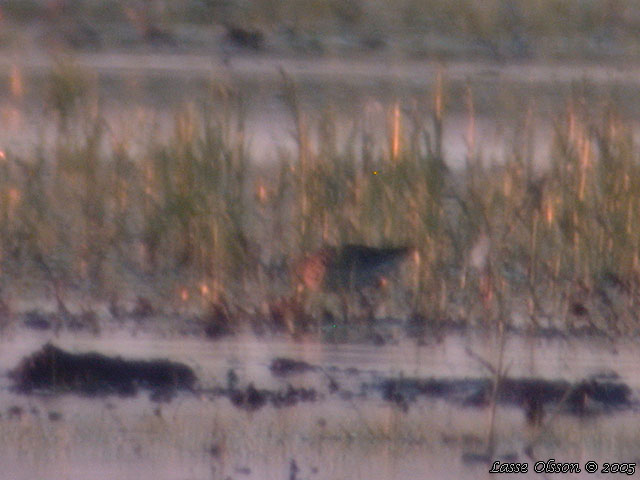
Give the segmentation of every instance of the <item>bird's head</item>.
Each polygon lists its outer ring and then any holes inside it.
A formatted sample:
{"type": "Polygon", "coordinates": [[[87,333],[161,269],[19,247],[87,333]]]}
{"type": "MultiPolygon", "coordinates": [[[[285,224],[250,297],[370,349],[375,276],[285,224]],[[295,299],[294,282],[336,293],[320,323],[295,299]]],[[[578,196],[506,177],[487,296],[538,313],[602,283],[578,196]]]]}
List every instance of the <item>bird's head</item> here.
{"type": "Polygon", "coordinates": [[[311,254],[307,255],[294,266],[294,275],[297,283],[296,288],[299,294],[306,289],[313,291],[317,291],[322,288],[328,266],[335,253],[333,247],[325,247],[311,254]]]}

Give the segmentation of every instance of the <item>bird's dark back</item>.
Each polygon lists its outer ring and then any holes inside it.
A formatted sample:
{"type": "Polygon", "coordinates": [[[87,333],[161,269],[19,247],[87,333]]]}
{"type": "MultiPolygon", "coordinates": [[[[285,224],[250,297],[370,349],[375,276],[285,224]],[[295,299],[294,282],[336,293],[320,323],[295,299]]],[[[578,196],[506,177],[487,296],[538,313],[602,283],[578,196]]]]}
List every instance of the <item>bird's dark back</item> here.
{"type": "Polygon", "coordinates": [[[408,247],[394,248],[380,248],[357,245],[347,245],[334,250],[334,254],[328,261],[325,282],[325,287],[331,290],[359,288],[379,285],[381,279],[397,270],[404,260],[409,257],[413,249],[408,247]]]}

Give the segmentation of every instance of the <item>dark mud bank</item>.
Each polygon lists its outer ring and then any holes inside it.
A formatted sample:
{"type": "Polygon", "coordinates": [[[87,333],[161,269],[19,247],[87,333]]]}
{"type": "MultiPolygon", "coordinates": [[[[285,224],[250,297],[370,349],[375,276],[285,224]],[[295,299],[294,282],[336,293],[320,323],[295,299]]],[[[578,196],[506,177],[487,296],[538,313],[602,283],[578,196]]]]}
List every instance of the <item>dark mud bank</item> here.
{"type": "Polygon", "coordinates": [[[343,370],[334,366],[313,365],[299,360],[283,357],[273,358],[268,368],[273,378],[283,384],[274,390],[258,388],[252,383],[244,384],[233,369],[227,371],[226,387],[202,388],[193,370],[187,365],[163,359],[143,360],[129,360],[118,357],[111,357],[95,352],[77,354],[67,352],[51,344],[46,344],[41,349],[23,358],[9,374],[14,383],[14,389],[21,393],[72,393],[89,396],[121,395],[130,396],[143,389],[151,392],[151,401],[169,401],[181,390],[204,398],[215,399],[224,396],[237,408],[253,412],[269,405],[275,408],[290,407],[302,402],[317,402],[332,396],[341,399],[364,401],[374,397],[391,403],[405,411],[422,399],[436,399],[459,407],[484,408],[494,403],[522,409],[528,423],[539,423],[547,412],[551,411],[580,417],[614,412],[638,407],[632,389],[615,374],[595,376],[572,382],[560,379],[554,380],[538,378],[500,378],[496,385],[494,377],[466,378],[413,378],[384,376],[374,371],[366,372],[351,368],[343,370]],[[296,380],[302,376],[306,387],[295,387],[296,380]]]}
{"type": "Polygon", "coordinates": [[[119,357],[111,357],[95,352],[77,354],[67,352],[49,343],[27,357],[23,358],[16,368],[9,372],[9,376],[14,382],[15,389],[21,393],[44,392],[60,393],[71,392],[91,396],[102,396],[112,394],[127,396],[135,395],[139,389],[151,390],[152,398],[171,396],[179,390],[193,391],[197,377],[191,368],[183,364],[162,359],[146,360],[130,360],[119,357]]]}
{"type": "Polygon", "coordinates": [[[46,394],[73,393],[86,396],[101,397],[110,395],[131,396],[136,395],[141,389],[150,391],[150,399],[154,401],[169,401],[180,391],[206,396],[210,398],[227,397],[236,408],[248,411],[254,411],[268,405],[278,408],[289,407],[301,402],[313,402],[319,398],[314,388],[296,388],[289,384],[284,389],[270,390],[257,388],[251,383],[244,387],[238,387],[238,378],[233,370],[229,370],[228,388],[201,389],[197,384],[197,376],[191,368],[184,364],[163,359],[143,360],[130,360],[119,357],[111,357],[95,352],[77,354],[68,352],[48,343],[32,354],[23,358],[15,368],[9,372],[8,377],[14,382],[13,389],[22,394],[46,394]]]}
{"type": "Polygon", "coordinates": [[[420,397],[440,398],[463,406],[474,407],[486,407],[495,399],[495,403],[523,408],[528,421],[536,424],[542,417],[546,407],[553,407],[564,413],[582,416],[612,412],[634,406],[631,389],[624,383],[616,379],[593,377],[575,382],[534,378],[504,378],[499,381],[496,388],[493,380],[485,378],[447,379],[431,379],[389,378],[383,379],[374,387],[381,392],[383,399],[396,404],[405,410],[420,397]]]}

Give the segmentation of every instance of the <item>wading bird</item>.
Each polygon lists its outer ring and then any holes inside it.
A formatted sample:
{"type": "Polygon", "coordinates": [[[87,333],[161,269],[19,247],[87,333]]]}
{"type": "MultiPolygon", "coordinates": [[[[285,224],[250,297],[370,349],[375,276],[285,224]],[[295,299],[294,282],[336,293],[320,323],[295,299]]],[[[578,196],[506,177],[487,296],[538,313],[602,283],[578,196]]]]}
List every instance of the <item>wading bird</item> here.
{"type": "Polygon", "coordinates": [[[345,246],[335,247],[324,247],[313,253],[304,257],[295,267],[296,287],[298,293],[312,292],[319,292],[337,294],[341,300],[344,311],[345,319],[349,316],[348,310],[349,298],[353,298],[353,294],[357,294],[364,305],[372,316],[374,308],[378,303],[377,298],[380,289],[388,285],[391,279],[399,272],[401,267],[408,259],[412,258],[417,261],[419,257],[416,249],[408,247],[390,248],[381,248],[350,244],[345,246]],[[369,293],[369,299],[365,293],[369,293]]]}
{"type": "Polygon", "coordinates": [[[403,262],[416,253],[415,249],[409,247],[391,248],[379,248],[360,245],[346,245],[342,247],[324,247],[312,254],[305,257],[296,267],[296,272],[299,282],[298,288],[306,288],[312,291],[324,290],[333,292],[346,291],[354,291],[369,287],[378,287],[386,285],[389,276],[396,272],[403,262]]]}

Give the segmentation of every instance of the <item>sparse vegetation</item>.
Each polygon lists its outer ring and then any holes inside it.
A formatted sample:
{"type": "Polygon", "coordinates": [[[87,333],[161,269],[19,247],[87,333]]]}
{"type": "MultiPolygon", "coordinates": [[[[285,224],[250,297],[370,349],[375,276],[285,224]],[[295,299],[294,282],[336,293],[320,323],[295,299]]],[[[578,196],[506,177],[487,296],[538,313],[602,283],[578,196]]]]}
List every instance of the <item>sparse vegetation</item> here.
{"type": "MultiPolygon", "coordinates": [[[[343,126],[330,107],[314,122],[298,100],[295,81],[284,74],[283,87],[296,129],[297,153],[292,157],[283,152],[274,165],[256,165],[249,156],[241,97],[228,87],[217,87],[201,107],[186,105],[174,115],[173,134],[166,138],[150,137],[144,147],[133,149],[131,138],[117,137],[102,115],[98,100],[90,101],[90,76],[60,62],[50,77],[50,111],[58,127],[53,149],[43,140],[30,155],[18,156],[3,151],[1,253],[5,284],[30,280],[53,286],[58,300],[78,289],[99,298],[127,297],[143,283],[160,302],[159,312],[185,302],[207,308],[224,305],[225,316],[267,325],[281,323],[317,332],[342,321],[329,298],[320,299],[321,308],[311,309],[295,297],[291,273],[295,258],[323,244],[411,245],[417,248],[415,266],[396,293],[404,317],[434,326],[449,322],[511,326],[517,316],[528,319],[517,328],[588,329],[592,331],[638,333],[636,305],[640,289],[638,252],[640,233],[635,221],[639,211],[640,166],[630,124],[617,111],[613,101],[589,109],[578,87],[566,101],[566,112],[554,121],[555,132],[548,170],[536,170],[526,148],[516,148],[501,161],[488,165],[476,149],[470,132],[466,168],[451,171],[442,152],[443,120],[446,116],[446,82],[436,81],[431,101],[407,110],[396,103],[387,106],[387,138],[378,145],[355,117],[346,136],[336,134],[343,126]]],[[[473,91],[467,90],[469,126],[475,122],[473,91]]]]}

